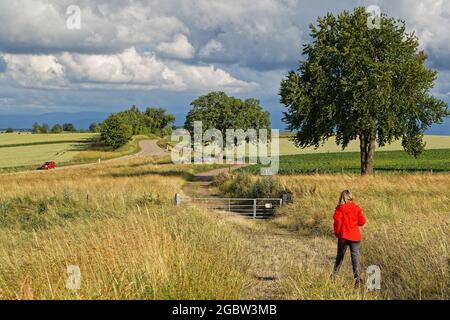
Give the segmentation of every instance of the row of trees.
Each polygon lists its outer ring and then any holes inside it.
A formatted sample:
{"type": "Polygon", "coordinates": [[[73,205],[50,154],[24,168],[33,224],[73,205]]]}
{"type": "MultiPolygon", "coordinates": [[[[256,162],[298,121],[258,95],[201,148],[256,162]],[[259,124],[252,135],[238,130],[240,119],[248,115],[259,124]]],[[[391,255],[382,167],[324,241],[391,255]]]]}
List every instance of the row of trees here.
{"type": "Polygon", "coordinates": [[[71,132],[75,132],[77,131],[75,127],[72,123],[66,123],[62,125],[58,124],[56,124],[50,129],[48,124],[46,123],[41,124],[37,123],[34,123],[32,129],[32,133],[36,134],[41,133],[45,133],[43,134],[50,133],[54,133],[71,132]]]}
{"type": "MultiPolygon", "coordinates": [[[[223,92],[211,92],[194,100],[191,104],[192,108],[187,115],[184,126],[189,132],[193,133],[193,125],[195,121],[202,121],[204,131],[213,128],[220,130],[225,137],[226,129],[270,129],[270,114],[262,109],[258,100],[254,99],[243,100],[233,97],[227,95],[223,92]]],[[[148,108],[143,112],[134,106],[128,110],[121,112],[112,114],[101,124],[100,129],[102,139],[107,145],[116,149],[127,143],[133,135],[144,134],[154,134],[160,136],[164,136],[170,134],[172,129],[171,126],[175,121],[175,117],[171,114],[167,114],[165,109],[161,108],[156,109],[152,108],[148,108]]]]}

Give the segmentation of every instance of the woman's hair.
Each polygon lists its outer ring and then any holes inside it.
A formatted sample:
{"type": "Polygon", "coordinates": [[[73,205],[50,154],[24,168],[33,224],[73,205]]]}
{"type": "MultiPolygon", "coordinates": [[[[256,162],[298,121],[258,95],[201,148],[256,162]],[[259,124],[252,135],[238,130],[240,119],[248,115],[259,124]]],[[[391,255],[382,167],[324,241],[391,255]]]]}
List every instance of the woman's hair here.
{"type": "Polygon", "coordinates": [[[352,194],[349,190],[346,190],[342,191],[340,196],[338,205],[342,205],[348,202],[353,200],[353,198],[352,194]]]}

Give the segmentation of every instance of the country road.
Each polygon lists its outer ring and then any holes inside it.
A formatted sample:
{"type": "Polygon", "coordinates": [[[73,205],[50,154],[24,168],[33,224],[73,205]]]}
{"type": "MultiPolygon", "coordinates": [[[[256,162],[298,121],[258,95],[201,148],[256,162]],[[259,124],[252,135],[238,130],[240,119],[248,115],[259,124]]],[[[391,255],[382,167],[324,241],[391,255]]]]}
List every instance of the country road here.
{"type": "Polygon", "coordinates": [[[168,152],[157,145],[157,140],[143,140],[138,143],[141,149],[141,151],[135,155],[140,156],[155,156],[164,155],[168,154],[168,152]]]}

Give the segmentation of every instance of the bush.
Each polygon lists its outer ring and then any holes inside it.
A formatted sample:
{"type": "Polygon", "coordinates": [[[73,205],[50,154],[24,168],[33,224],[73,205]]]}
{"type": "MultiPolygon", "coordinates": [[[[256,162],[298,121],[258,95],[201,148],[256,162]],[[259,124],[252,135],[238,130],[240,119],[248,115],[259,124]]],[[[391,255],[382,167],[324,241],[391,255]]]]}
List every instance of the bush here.
{"type": "Polygon", "coordinates": [[[56,134],[61,133],[63,132],[63,128],[60,124],[56,124],[52,127],[51,132],[51,133],[56,134]]]}
{"type": "Polygon", "coordinates": [[[131,139],[132,135],[132,130],[131,126],[124,121],[123,117],[117,114],[111,114],[103,123],[101,127],[101,137],[105,144],[113,148],[113,149],[117,149],[124,145],[131,139]]]}
{"type": "Polygon", "coordinates": [[[76,132],[76,130],[75,126],[71,123],[65,123],[62,125],[63,131],[68,132],[76,132]]]}
{"type": "Polygon", "coordinates": [[[286,187],[281,184],[280,180],[276,177],[264,177],[254,178],[251,174],[243,172],[236,174],[223,173],[214,178],[213,185],[216,187],[224,194],[231,197],[244,198],[278,198],[282,196],[282,194],[291,192],[286,187]]]}
{"type": "Polygon", "coordinates": [[[95,122],[94,122],[90,124],[89,128],[89,132],[94,133],[98,133],[102,130],[101,129],[100,125],[95,122]]]}

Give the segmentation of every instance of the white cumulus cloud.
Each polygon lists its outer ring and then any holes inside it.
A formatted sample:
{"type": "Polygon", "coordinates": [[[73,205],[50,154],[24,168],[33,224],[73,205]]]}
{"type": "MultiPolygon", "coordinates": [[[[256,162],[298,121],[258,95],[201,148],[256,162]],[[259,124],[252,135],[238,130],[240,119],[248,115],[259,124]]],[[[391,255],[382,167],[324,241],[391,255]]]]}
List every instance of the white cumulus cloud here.
{"type": "Polygon", "coordinates": [[[227,72],[213,66],[203,66],[187,65],[180,62],[165,62],[157,57],[153,52],[138,53],[135,48],[131,47],[118,54],[83,54],[66,52],[56,55],[48,55],[4,54],[3,58],[7,66],[6,70],[0,77],[13,80],[18,85],[23,87],[56,88],[65,89],[76,88],[95,89],[99,88],[106,89],[133,89],[146,90],[157,89],[195,91],[226,89],[233,91],[242,91],[254,88],[255,84],[236,79],[227,72]]]}
{"type": "Polygon", "coordinates": [[[195,52],[195,48],[191,44],[188,39],[185,35],[177,35],[172,42],[162,42],[158,44],[156,48],[157,52],[164,56],[173,58],[186,59],[190,59],[194,57],[195,52]]]}

